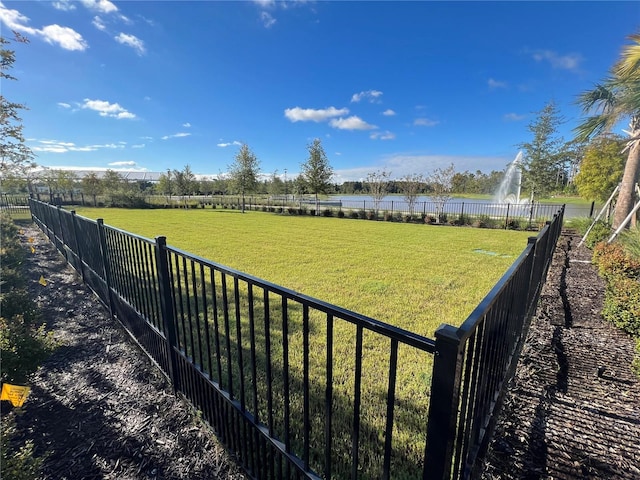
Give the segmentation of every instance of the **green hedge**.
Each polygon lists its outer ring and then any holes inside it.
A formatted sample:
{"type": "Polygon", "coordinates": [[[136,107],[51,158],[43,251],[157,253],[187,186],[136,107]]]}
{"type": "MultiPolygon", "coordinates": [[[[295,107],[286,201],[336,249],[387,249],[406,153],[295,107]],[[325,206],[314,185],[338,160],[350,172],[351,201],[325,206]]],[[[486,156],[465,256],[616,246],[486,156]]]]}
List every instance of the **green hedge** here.
{"type": "Polygon", "coordinates": [[[602,314],[604,318],[636,338],[636,357],[633,362],[632,368],[640,377],[640,255],[636,254],[636,248],[640,234],[637,230],[633,232],[629,232],[618,242],[609,244],[602,242],[596,245],[593,252],[593,262],[598,268],[599,273],[606,281],[605,299],[602,314]]]}

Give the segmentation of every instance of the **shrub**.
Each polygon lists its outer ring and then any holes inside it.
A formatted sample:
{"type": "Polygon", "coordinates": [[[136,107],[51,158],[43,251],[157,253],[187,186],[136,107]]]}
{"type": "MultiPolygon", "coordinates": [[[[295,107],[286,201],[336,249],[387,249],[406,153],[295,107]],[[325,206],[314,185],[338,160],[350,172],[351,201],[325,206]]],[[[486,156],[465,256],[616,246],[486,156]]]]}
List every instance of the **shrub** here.
{"type": "Polygon", "coordinates": [[[359,218],[359,214],[358,211],[352,210],[349,214],[350,218],[354,219],[358,219],[359,218]]]}
{"type": "Polygon", "coordinates": [[[628,230],[623,231],[619,237],[619,241],[623,246],[625,250],[630,256],[640,260],[640,229],[636,229],[628,230]]]}
{"type": "Polygon", "coordinates": [[[448,218],[447,214],[443,212],[444,213],[440,213],[438,217],[439,221],[439,223],[445,224],[446,223],[448,218]]]}
{"type": "Polygon", "coordinates": [[[413,220],[413,216],[409,214],[405,215],[404,215],[402,220],[406,223],[411,223],[413,220]]]}
{"type": "Polygon", "coordinates": [[[640,259],[633,257],[626,252],[622,244],[617,242],[609,244],[604,242],[596,244],[593,253],[593,262],[598,266],[599,274],[609,281],[619,276],[637,279],[640,275],[640,259]]]}
{"type": "Polygon", "coordinates": [[[435,224],[436,222],[436,217],[431,215],[425,215],[424,220],[425,223],[428,224],[435,224]]]}
{"type": "Polygon", "coordinates": [[[299,215],[306,215],[307,213],[307,208],[303,206],[300,206],[298,210],[299,215]]]}
{"type": "Polygon", "coordinates": [[[495,228],[496,224],[495,220],[490,217],[486,215],[481,215],[473,222],[473,226],[477,228],[495,228]]]}
{"type": "Polygon", "coordinates": [[[366,219],[367,217],[367,212],[363,209],[362,209],[358,211],[358,218],[362,219],[366,219]]]}
{"type": "Polygon", "coordinates": [[[521,220],[515,219],[510,219],[506,224],[506,229],[514,230],[518,230],[521,228],[520,221],[521,220]]]}
{"type": "Polygon", "coordinates": [[[26,441],[22,446],[18,448],[12,447],[11,443],[12,437],[16,436],[15,415],[11,414],[9,415],[4,415],[0,426],[1,430],[0,435],[0,463],[4,478],[16,480],[29,480],[41,478],[41,471],[44,458],[42,457],[38,458],[34,457],[34,446],[31,440],[26,441]]]}
{"type": "Polygon", "coordinates": [[[611,322],[618,327],[636,337],[640,337],[640,282],[635,279],[620,276],[614,279],[607,284],[605,295],[605,299],[602,313],[603,317],[611,322]]]}
{"type": "Polygon", "coordinates": [[[298,209],[293,207],[288,207],[287,210],[290,215],[296,215],[298,213],[298,209]]]}
{"type": "Polygon", "coordinates": [[[333,213],[331,209],[329,208],[327,208],[322,211],[322,215],[325,217],[332,217],[333,213]]]}
{"type": "Polygon", "coordinates": [[[632,363],[632,369],[635,373],[637,375],[640,377],[640,338],[638,338],[637,340],[636,338],[635,353],[635,357],[632,363]]]}
{"type": "Polygon", "coordinates": [[[377,220],[377,215],[375,211],[373,210],[369,210],[366,215],[366,218],[369,220],[377,220]]]}
{"type": "Polygon", "coordinates": [[[316,209],[314,208],[315,209],[311,209],[310,208],[309,213],[311,216],[315,216],[316,214],[316,209]]]}
{"type": "Polygon", "coordinates": [[[599,243],[604,241],[608,239],[611,234],[611,225],[607,223],[602,221],[597,221],[593,226],[591,230],[585,240],[585,243],[588,248],[592,249],[599,243]]]}
{"type": "Polygon", "coordinates": [[[337,214],[338,218],[344,218],[345,216],[345,212],[341,210],[339,210],[337,214]]]}

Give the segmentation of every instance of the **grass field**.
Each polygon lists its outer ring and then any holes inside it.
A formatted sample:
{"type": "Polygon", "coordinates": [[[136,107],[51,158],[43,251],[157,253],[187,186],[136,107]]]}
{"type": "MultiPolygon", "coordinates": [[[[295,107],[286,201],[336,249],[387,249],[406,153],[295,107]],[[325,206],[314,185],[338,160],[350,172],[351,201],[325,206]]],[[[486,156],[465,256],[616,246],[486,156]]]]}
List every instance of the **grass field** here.
{"type": "MultiPolygon", "coordinates": [[[[491,288],[526,246],[527,232],[424,225],[304,216],[277,215],[272,213],[231,211],[216,209],[158,210],[78,209],[77,214],[92,218],[103,218],[105,223],[150,238],[163,234],[170,245],[280,285],[429,337],[440,323],[460,324],[491,288]]],[[[394,448],[392,464],[395,478],[413,478],[419,474],[424,445],[431,378],[431,355],[402,346],[398,353],[398,375],[395,393],[394,448]]],[[[377,478],[380,471],[386,416],[386,390],[389,360],[389,343],[377,335],[365,332],[363,340],[360,469],[362,478],[377,478]]],[[[353,325],[336,322],[334,326],[333,417],[332,447],[335,465],[334,478],[348,478],[353,408],[355,329],[353,325]]],[[[312,327],[310,357],[312,432],[311,464],[321,472],[322,448],[315,449],[314,445],[324,445],[324,395],[326,384],[326,325],[319,317],[312,327]]],[[[288,361],[291,385],[290,409],[294,447],[299,451],[303,426],[301,416],[302,345],[300,312],[291,308],[288,361]]],[[[284,407],[282,377],[275,373],[271,386],[274,390],[273,409],[277,432],[281,432],[284,407]]],[[[282,334],[273,324],[270,338],[275,372],[282,368],[282,334]]],[[[264,401],[267,382],[258,372],[259,410],[262,419],[268,414],[264,401]]],[[[272,318],[279,318],[278,302],[274,300],[272,318]]],[[[263,371],[264,359],[258,354],[258,371],[263,371]]],[[[249,327],[243,319],[243,332],[249,327]]]]}
{"type": "Polygon", "coordinates": [[[525,248],[529,233],[525,232],[365,221],[361,220],[281,215],[258,212],[244,213],[216,209],[192,210],[77,209],[77,214],[92,218],[103,218],[105,223],[149,238],[165,235],[169,244],[208,259],[269,281],[425,336],[431,336],[440,323],[460,324],[525,248]]]}

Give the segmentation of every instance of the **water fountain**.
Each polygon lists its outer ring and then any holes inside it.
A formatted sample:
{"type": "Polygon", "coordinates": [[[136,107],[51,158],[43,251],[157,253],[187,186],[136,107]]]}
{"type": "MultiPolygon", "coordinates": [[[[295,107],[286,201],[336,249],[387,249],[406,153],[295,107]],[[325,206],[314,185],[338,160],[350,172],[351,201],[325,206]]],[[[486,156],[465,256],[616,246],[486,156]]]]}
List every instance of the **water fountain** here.
{"type": "Polygon", "coordinates": [[[520,202],[521,183],[522,171],[522,151],[520,151],[512,162],[508,166],[503,179],[495,195],[496,202],[503,204],[519,204],[520,202]]]}

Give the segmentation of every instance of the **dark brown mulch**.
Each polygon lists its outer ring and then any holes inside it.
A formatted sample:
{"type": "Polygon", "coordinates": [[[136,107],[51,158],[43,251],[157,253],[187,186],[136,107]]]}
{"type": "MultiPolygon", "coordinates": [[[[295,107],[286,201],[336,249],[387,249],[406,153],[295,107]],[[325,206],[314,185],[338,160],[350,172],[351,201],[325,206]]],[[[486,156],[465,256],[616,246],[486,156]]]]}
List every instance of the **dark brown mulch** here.
{"type": "Polygon", "coordinates": [[[483,479],[640,479],[640,380],[630,369],[635,344],[630,337],[601,318],[604,290],[604,285],[591,262],[591,252],[585,246],[577,247],[581,237],[567,232],[561,238],[517,369],[516,376],[507,395],[486,460],[483,479]]]}
{"type": "Polygon", "coordinates": [[[34,442],[36,456],[46,455],[42,479],[240,479],[245,478],[208,427],[204,425],[182,400],[174,395],[166,379],[132,341],[126,332],[110,318],[107,312],[41,232],[34,225],[25,226],[21,238],[28,250],[28,239],[32,237],[35,253],[26,260],[29,287],[41,310],[44,319],[61,345],[41,367],[31,382],[32,392],[17,419],[17,443],[30,439],[34,442]],[[38,282],[42,275],[46,281],[46,287],[38,282]]]}

